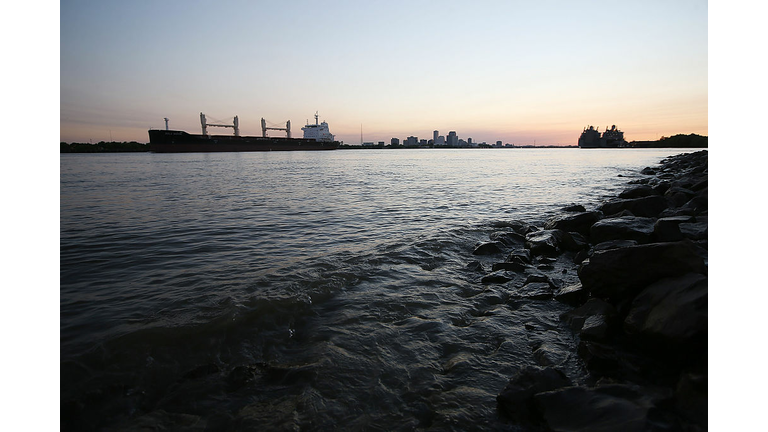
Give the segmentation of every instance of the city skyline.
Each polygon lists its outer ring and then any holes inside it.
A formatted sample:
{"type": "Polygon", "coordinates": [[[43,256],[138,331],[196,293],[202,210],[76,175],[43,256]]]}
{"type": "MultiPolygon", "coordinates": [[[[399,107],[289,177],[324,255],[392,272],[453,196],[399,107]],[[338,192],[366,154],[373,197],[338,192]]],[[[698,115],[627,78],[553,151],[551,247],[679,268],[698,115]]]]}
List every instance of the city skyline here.
{"type": "Polygon", "coordinates": [[[199,112],[220,119],[239,117],[243,135],[260,135],[260,118],[276,124],[290,120],[296,130],[317,111],[340,141],[358,144],[361,124],[366,141],[388,141],[391,137],[430,136],[433,130],[455,130],[478,141],[549,145],[574,145],[585,126],[617,125],[629,140],[649,140],[680,133],[708,135],[707,1],[620,3],[597,1],[530,4],[516,1],[446,2],[390,2],[385,5],[343,1],[275,3],[221,2],[214,8],[200,2],[80,2],[62,2],[60,20],[60,140],[65,142],[130,141],[147,142],[147,129],[164,127],[164,118],[170,118],[170,128],[200,133],[199,112]]]}

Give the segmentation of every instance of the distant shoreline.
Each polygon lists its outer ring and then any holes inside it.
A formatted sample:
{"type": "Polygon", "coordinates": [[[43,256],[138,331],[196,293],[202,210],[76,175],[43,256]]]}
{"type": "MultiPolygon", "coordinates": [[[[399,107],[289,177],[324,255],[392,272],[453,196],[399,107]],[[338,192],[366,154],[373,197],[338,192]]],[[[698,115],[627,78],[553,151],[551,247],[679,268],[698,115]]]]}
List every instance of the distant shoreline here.
{"type": "MultiPolygon", "coordinates": [[[[130,152],[150,152],[150,143],[126,142],[106,142],[102,141],[97,143],[60,143],[60,153],[107,153],[130,152]]],[[[576,145],[507,145],[503,146],[481,145],[477,147],[437,146],[404,146],[400,145],[372,146],[354,145],[341,143],[338,150],[372,149],[470,149],[561,149],[580,148],[576,145]]],[[[708,137],[691,134],[689,135],[678,135],[654,141],[632,141],[625,147],[610,147],[612,148],[695,148],[704,149],[708,148],[708,137]]]]}

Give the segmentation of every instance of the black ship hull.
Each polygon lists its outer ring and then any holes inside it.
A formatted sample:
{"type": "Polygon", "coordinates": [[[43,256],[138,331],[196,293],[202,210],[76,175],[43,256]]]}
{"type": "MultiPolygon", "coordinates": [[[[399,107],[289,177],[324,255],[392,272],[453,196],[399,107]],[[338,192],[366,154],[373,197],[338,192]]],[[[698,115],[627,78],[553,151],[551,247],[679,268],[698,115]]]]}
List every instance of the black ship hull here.
{"type": "Polygon", "coordinates": [[[149,130],[150,151],[160,153],[207,152],[243,152],[266,151],[304,151],[333,150],[339,147],[339,141],[325,142],[302,138],[260,137],[247,136],[243,137],[231,135],[194,135],[183,131],[169,130],[149,130]]]}

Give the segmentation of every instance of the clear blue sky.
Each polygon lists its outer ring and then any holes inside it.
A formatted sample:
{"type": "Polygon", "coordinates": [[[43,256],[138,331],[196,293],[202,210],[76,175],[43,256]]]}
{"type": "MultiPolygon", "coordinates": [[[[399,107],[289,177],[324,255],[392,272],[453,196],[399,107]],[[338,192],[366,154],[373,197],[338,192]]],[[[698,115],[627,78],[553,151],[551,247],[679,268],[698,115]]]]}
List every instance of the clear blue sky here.
{"type": "Polygon", "coordinates": [[[471,137],[476,141],[574,145],[583,127],[617,124],[629,140],[653,139],[678,133],[708,134],[707,51],[707,2],[699,0],[649,1],[354,1],[66,1],[61,1],[61,141],[147,140],[147,128],[164,128],[163,117],[169,117],[171,128],[200,133],[199,112],[224,121],[238,114],[243,134],[260,134],[260,117],[275,124],[291,120],[295,131],[318,110],[340,140],[359,143],[361,124],[367,142],[414,135],[429,139],[436,128],[442,136],[454,129],[461,138],[471,137]]]}

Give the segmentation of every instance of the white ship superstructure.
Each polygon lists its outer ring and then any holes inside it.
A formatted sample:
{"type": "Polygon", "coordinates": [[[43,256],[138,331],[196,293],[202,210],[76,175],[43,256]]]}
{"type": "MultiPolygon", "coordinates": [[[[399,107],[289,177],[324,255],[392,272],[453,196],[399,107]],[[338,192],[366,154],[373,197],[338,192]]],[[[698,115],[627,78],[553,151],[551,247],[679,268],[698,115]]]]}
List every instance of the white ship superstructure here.
{"type": "Polygon", "coordinates": [[[306,139],[313,139],[317,141],[326,142],[330,142],[334,141],[334,135],[330,133],[328,123],[324,121],[318,124],[319,117],[317,113],[315,115],[316,124],[308,124],[302,128],[303,133],[304,133],[303,137],[306,139]]]}

